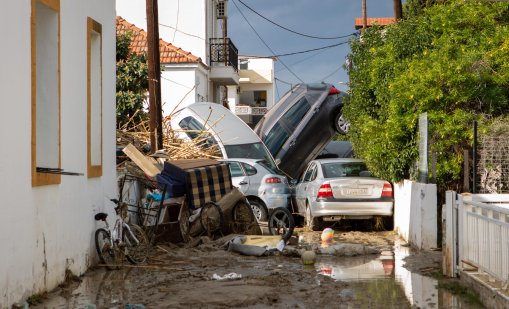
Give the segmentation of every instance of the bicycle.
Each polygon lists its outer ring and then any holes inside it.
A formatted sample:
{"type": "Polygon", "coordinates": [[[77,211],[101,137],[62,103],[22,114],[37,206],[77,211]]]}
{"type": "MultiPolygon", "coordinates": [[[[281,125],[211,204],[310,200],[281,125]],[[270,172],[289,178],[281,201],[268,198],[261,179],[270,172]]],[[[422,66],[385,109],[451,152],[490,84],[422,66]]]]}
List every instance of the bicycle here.
{"type": "Polygon", "coordinates": [[[105,222],[105,228],[98,228],[95,233],[95,239],[96,249],[100,259],[101,263],[105,265],[108,269],[114,269],[118,268],[118,262],[123,260],[123,256],[132,264],[137,264],[142,263],[146,260],[148,255],[149,243],[146,235],[142,228],[133,224],[129,225],[122,219],[126,216],[127,210],[127,204],[114,199],[110,200],[116,204],[115,210],[117,217],[112,230],[107,220],[108,214],[104,213],[99,213],[95,215],[95,220],[105,222]]]}

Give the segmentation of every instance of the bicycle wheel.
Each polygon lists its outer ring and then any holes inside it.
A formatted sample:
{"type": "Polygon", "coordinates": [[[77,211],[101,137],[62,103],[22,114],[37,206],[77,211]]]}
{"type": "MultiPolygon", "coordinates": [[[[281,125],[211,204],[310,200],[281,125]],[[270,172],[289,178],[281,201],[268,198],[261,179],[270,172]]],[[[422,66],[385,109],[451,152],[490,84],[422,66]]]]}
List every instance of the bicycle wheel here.
{"type": "Polygon", "coordinates": [[[95,233],[95,239],[96,249],[101,263],[106,265],[107,269],[117,269],[117,261],[115,253],[115,249],[113,248],[113,244],[111,240],[111,237],[108,231],[102,228],[98,228],[95,233]]]}
{"type": "Polygon", "coordinates": [[[125,249],[124,253],[127,259],[130,263],[135,264],[143,263],[147,259],[149,247],[149,242],[147,237],[145,233],[141,227],[137,225],[131,224],[129,226],[130,230],[126,227],[124,227],[123,232],[123,241],[125,245],[125,249]]]}
{"type": "Polygon", "coordinates": [[[255,220],[253,212],[251,208],[247,203],[243,201],[239,201],[234,207],[232,213],[232,229],[233,233],[240,234],[246,234],[251,228],[255,220]]]}
{"type": "Polygon", "coordinates": [[[292,236],[295,225],[295,222],[292,215],[288,209],[284,208],[275,208],[269,218],[268,226],[269,232],[273,235],[281,235],[285,242],[292,236]]]}
{"type": "Polygon", "coordinates": [[[219,205],[213,202],[206,202],[202,207],[200,214],[200,222],[203,228],[206,232],[211,233],[215,232],[221,229],[224,220],[223,213],[219,205]]]}

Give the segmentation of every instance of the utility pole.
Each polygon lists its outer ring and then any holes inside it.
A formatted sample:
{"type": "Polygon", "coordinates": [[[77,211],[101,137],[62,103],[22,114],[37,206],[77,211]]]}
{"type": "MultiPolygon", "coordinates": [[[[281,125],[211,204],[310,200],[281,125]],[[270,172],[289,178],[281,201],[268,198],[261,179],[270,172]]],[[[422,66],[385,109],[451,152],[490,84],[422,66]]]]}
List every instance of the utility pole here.
{"type": "Polygon", "coordinates": [[[394,16],[396,20],[397,21],[401,19],[403,14],[402,13],[402,1],[400,0],[393,0],[394,8],[394,16]]]}
{"type": "Polygon", "coordinates": [[[151,148],[151,153],[163,148],[162,129],[162,107],[161,103],[160,62],[158,18],[158,0],[146,0],[147,32],[147,52],[149,92],[149,128],[151,148]]]}
{"type": "Polygon", "coordinates": [[[364,31],[367,27],[367,15],[366,0],[362,0],[362,12],[363,26],[364,31]]]}

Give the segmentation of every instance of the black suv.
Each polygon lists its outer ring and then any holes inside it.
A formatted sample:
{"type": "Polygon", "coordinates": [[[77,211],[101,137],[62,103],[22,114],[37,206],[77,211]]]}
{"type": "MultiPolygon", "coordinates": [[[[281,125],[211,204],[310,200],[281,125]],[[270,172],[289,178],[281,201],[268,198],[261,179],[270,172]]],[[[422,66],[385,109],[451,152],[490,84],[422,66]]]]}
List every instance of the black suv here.
{"type": "Polygon", "coordinates": [[[346,134],[349,124],[342,116],[343,97],[347,95],[336,89],[332,84],[298,84],[281,98],[258,123],[254,130],[260,137],[279,164],[279,168],[293,178],[298,178],[308,163],[315,158],[337,133],[346,134]]]}

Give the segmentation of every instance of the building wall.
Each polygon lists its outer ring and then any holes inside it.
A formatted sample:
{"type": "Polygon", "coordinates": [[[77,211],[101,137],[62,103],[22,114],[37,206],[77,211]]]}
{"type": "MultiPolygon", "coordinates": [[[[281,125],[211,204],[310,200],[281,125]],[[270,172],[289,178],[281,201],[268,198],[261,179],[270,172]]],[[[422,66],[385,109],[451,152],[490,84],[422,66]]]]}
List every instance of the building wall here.
{"type": "Polygon", "coordinates": [[[172,112],[187,106],[195,102],[208,100],[208,88],[207,71],[201,68],[197,65],[183,65],[179,66],[174,65],[166,67],[162,73],[161,82],[161,88],[163,107],[163,116],[170,115],[172,112]]]}
{"type": "Polygon", "coordinates": [[[32,187],[31,162],[31,33],[30,26],[31,0],[3,1],[0,13],[0,27],[5,30],[2,46],[9,47],[0,49],[0,58],[5,60],[0,71],[0,88],[5,115],[0,123],[0,137],[2,141],[0,160],[0,191],[2,210],[0,218],[0,242],[2,246],[0,257],[0,307],[5,308],[33,294],[53,289],[63,281],[66,268],[77,274],[83,274],[97,259],[93,240],[96,224],[92,215],[100,211],[112,213],[113,208],[108,199],[116,196],[115,140],[115,0],[60,1],[61,125],[61,167],[67,171],[85,173],[85,176],[61,176],[61,184],[32,187]],[[103,136],[103,177],[87,178],[87,53],[87,16],[102,24],[102,51],[103,107],[102,114],[103,136]]]}

